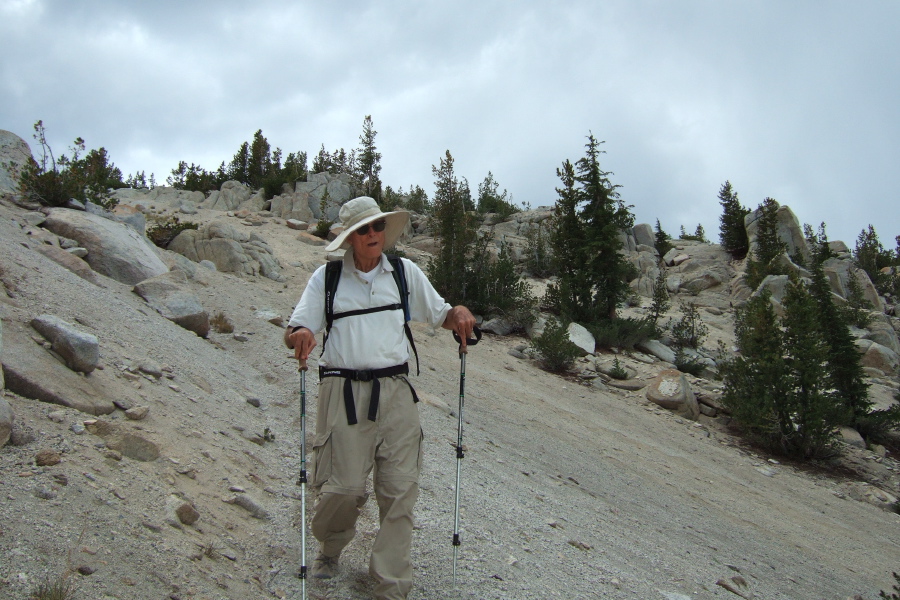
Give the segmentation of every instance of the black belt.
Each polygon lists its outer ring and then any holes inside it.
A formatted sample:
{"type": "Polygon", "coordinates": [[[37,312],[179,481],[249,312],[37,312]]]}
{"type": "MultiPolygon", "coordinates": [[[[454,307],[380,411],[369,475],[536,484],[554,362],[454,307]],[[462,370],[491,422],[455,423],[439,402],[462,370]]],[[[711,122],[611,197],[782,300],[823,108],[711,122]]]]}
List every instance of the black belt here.
{"type": "MultiPolygon", "coordinates": [[[[390,377],[400,375],[407,375],[409,371],[408,364],[404,364],[380,369],[364,370],[347,369],[343,368],[319,367],[319,374],[320,380],[326,377],[341,377],[345,379],[343,392],[345,408],[349,425],[357,424],[356,412],[351,381],[372,381],[373,383],[368,414],[368,420],[375,422],[380,398],[380,387],[379,378],[390,377]]],[[[413,395],[414,402],[419,402],[418,398],[412,386],[407,382],[413,395]]]]}

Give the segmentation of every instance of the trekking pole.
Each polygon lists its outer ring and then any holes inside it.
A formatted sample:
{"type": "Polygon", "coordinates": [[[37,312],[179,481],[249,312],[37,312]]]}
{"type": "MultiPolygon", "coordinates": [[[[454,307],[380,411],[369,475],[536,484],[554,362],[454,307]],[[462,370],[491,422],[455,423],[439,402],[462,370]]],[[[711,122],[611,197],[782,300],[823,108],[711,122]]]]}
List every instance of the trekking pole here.
{"type": "MultiPolygon", "coordinates": [[[[452,336],[460,345],[459,353],[460,359],[460,385],[458,415],[458,433],[456,449],[457,464],[456,469],[456,482],[455,497],[453,545],[453,586],[456,586],[456,571],[458,550],[461,543],[459,529],[460,489],[461,460],[464,456],[462,440],[463,434],[463,420],[464,398],[466,353],[462,349],[462,341],[455,331],[452,336]]],[[[476,339],[466,339],[467,346],[475,346],[482,337],[481,330],[476,327],[474,331],[476,339]]]]}
{"type": "Polygon", "coordinates": [[[300,417],[301,423],[301,466],[298,484],[301,488],[301,566],[298,576],[301,580],[301,586],[302,600],[307,600],[306,583],[307,575],[306,552],[306,487],[307,481],[306,458],[306,373],[308,369],[306,360],[301,360],[299,367],[301,382],[300,392],[301,402],[301,413],[300,417]]]}

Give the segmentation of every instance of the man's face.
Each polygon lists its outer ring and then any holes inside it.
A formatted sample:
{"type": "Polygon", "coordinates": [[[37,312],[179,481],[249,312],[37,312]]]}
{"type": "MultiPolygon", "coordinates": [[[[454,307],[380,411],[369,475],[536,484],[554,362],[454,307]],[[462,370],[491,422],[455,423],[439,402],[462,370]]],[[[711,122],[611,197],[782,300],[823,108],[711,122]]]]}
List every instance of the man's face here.
{"type": "Polygon", "coordinates": [[[366,233],[360,235],[359,230],[353,232],[349,237],[349,242],[354,251],[354,255],[357,259],[364,260],[376,259],[380,257],[383,251],[385,236],[384,230],[380,231],[375,231],[374,223],[370,223],[366,233]]]}

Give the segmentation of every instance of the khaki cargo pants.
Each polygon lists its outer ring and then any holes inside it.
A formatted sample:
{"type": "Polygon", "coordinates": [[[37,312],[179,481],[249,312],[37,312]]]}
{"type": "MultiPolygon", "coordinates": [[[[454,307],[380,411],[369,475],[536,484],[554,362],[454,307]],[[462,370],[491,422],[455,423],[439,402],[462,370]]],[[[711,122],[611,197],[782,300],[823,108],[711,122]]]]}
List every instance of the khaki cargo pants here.
{"type": "Polygon", "coordinates": [[[403,376],[380,378],[380,398],[376,421],[367,420],[372,382],[351,382],[358,424],[348,425],[343,389],[345,379],[338,377],[325,377],[319,384],[318,410],[311,471],[311,487],[318,495],[311,525],[313,535],[321,543],[321,552],[327,556],[337,556],[356,534],[355,523],[366,500],[366,479],[374,467],[373,483],[379,510],[380,527],[372,548],[369,571],[376,581],[375,593],[378,600],[398,600],[406,598],[412,586],[412,568],[410,554],[414,507],[418,494],[418,480],[422,456],[422,431],[417,407],[408,382],[403,376]]]}

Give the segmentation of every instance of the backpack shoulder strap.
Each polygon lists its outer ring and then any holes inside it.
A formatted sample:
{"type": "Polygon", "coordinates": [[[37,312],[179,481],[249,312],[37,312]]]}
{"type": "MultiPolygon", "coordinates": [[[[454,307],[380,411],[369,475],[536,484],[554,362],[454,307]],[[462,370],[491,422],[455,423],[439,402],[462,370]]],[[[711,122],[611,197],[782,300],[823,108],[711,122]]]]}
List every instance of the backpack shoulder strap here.
{"type": "Polygon", "coordinates": [[[409,292],[405,272],[405,268],[399,256],[393,255],[386,255],[393,268],[392,274],[395,280],[400,296],[400,303],[403,309],[404,315],[404,320],[407,322],[411,320],[409,305],[409,292]]]}
{"type": "Polygon", "coordinates": [[[401,259],[399,256],[389,254],[387,257],[393,268],[392,272],[399,291],[400,301],[404,314],[404,329],[408,340],[416,358],[417,376],[420,374],[419,367],[419,360],[417,351],[409,324],[411,317],[409,306],[409,291],[405,273],[405,268],[401,259]]]}
{"type": "Polygon", "coordinates": [[[324,352],[324,347],[334,319],[334,314],[333,310],[335,294],[339,283],[342,270],[343,260],[332,260],[327,263],[325,274],[325,310],[326,328],[323,337],[322,352],[324,352]]]}

